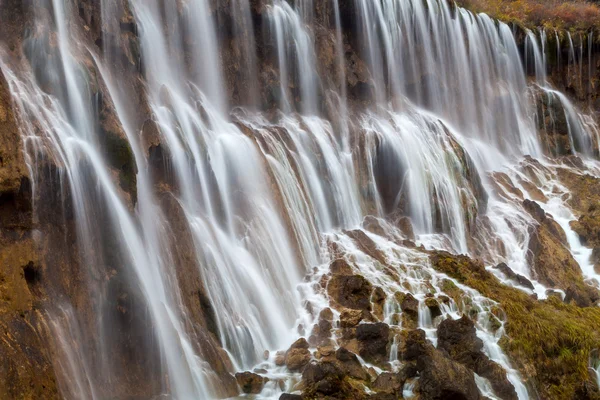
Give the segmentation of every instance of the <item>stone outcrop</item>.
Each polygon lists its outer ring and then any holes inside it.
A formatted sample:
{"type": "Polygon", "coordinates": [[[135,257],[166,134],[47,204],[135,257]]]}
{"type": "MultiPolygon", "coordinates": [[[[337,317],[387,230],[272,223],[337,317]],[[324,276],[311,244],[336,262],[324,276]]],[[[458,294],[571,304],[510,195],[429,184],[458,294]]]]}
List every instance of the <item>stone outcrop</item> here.
{"type": "Polygon", "coordinates": [[[441,322],[438,328],[438,349],[446,352],[451,359],[465,366],[481,376],[489,380],[495,393],[502,399],[513,400],[517,400],[517,395],[515,390],[511,383],[507,379],[506,372],[500,365],[492,361],[482,352],[483,346],[482,340],[477,337],[475,328],[473,323],[468,317],[464,316],[457,320],[447,319],[441,322]]]}
{"type": "Polygon", "coordinates": [[[570,291],[572,299],[582,306],[589,306],[599,299],[598,291],[588,286],[584,282],[580,267],[573,257],[569,249],[565,234],[561,227],[549,216],[543,210],[535,201],[525,200],[522,204],[538,224],[530,229],[529,256],[529,264],[533,266],[536,278],[544,284],[557,288],[570,291]]]}
{"type": "Polygon", "coordinates": [[[401,353],[402,358],[407,361],[416,362],[416,368],[419,374],[419,378],[417,392],[421,398],[426,400],[454,398],[468,400],[479,400],[479,392],[474,377],[473,372],[462,365],[444,356],[442,352],[434,348],[432,344],[426,340],[424,330],[411,330],[407,335],[401,353]]]}

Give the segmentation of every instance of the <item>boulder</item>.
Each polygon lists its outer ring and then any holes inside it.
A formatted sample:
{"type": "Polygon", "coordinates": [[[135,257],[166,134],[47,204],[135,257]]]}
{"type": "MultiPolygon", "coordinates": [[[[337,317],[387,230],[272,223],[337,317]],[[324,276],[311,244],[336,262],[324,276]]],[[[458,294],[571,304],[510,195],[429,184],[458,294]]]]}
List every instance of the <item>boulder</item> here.
{"type": "Polygon", "coordinates": [[[387,324],[379,322],[380,323],[367,323],[358,325],[356,329],[356,337],[358,341],[359,349],[359,353],[361,357],[370,362],[377,364],[381,364],[387,361],[389,356],[389,338],[390,330],[387,324]]]}
{"type": "Polygon", "coordinates": [[[396,297],[401,298],[400,302],[400,306],[403,312],[409,314],[410,317],[416,319],[418,316],[419,302],[411,293],[407,293],[396,297]]]}
{"type": "Polygon", "coordinates": [[[429,297],[425,299],[425,304],[428,308],[431,314],[432,319],[433,319],[441,315],[442,315],[442,313],[439,302],[434,298],[433,297],[429,297]]]}
{"type": "Polygon", "coordinates": [[[335,357],[337,361],[338,366],[344,373],[346,375],[359,380],[369,380],[369,375],[367,371],[363,368],[357,356],[353,353],[342,347],[341,347],[335,352],[335,357]]]}
{"type": "Polygon", "coordinates": [[[243,393],[250,394],[257,394],[261,392],[267,379],[255,373],[250,372],[246,371],[247,372],[240,372],[235,374],[235,378],[243,393]]]}
{"type": "Polygon", "coordinates": [[[372,389],[377,392],[388,393],[397,395],[402,393],[402,390],[405,380],[401,374],[388,372],[380,373],[372,385],[372,389]]]}
{"type": "Polygon", "coordinates": [[[336,260],[332,261],[329,267],[331,274],[338,275],[352,275],[353,273],[352,268],[345,259],[336,259],[336,260]]]}
{"type": "Polygon", "coordinates": [[[297,394],[283,393],[279,398],[279,400],[302,400],[303,398],[302,396],[297,394]]]}
{"type": "Polygon", "coordinates": [[[515,282],[520,285],[529,289],[534,290],[534,287],[530,280],[523,276],[514,272],[508,265],[504,263],[500,263],[493,268],[500,270],[508,279],[509,279],[515,282]]]}
{"type": "Polygon", "coordinates": [[[448,358],[440,351],[434,348],[432,344],[427,341],[424,330],[417,329],[408,332],[400,353],[405,361],[416,361],[416,367],[419,373],[419,380],[416,390],[422,400],[460,399],[469,400],[479,400],[479,394],[473,372],[462,365],[448,358]]]}
{"type": "Polygon", "coordinates": [[[371,306],[370,300],[372,289],[372,284],[363,277],[359,275],[333,275],[327,286],[327,290],[329,295],[335,302],[344,307],[352,309],[371,311],[371,306]]]}
{"type": "Polygon", "coordinates": [[[576,301],[578,305],[583,307],[592,305],[598,298],[598,291],[585,284],[583,280],[581,269],[568,248],[566,238],[563,229],[551,217],[547,216],[538,204],[532,201],[526,200],[522,203],[524,207],[538,223],[529,229],[530,239],[528,247],[528,262],[532,266],[536,278],[544,285],[565,290],[570,287],[573,295],[569,298],[576,301]]]}
{"type": "Polygon", "coordinates": [[[450,358],[470,369],[479,375],[489,380],[496,394],[503,399],[510,400],[517,400],[517,395],[514,388],[507,378],[506,373],[500,365],[492,361],[482,352],[483,346],[482,340],[477,337],[475,328],[473,322],[467,317],[463,315],[462,318],[455,320],[449,318],[441,322],[438,328],[438,349],[447,353],[450,358]]]}
{"type": "Polygon", "coordinates": [[[357,326],[364,318],[364,314],[361,310],[345,309],[341,312],[340,319],[340,326],[343,328],[349,328],[357,326]]]}
{"type": "Polygon", "coordinates": [[[304,338],[300,338],[290,346],[289,350],[285,353],[285,364],[290,371],[296,371],[300,370],[309,363],[312,356],[309,350],[309,344],[304,338]]]}

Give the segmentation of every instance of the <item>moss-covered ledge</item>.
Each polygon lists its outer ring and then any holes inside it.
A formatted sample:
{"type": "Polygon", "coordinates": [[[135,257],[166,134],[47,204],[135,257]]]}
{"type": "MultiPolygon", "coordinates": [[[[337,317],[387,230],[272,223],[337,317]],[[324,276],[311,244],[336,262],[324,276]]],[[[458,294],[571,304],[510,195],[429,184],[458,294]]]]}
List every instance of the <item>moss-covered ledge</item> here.
{"type": "Polygon", "coordinates": [[[590,358],[600,347],[600,307],[595,306],[582,308],[573,303],[565,303],[555,296],[543,301],[536,300],[522,291],[503,285],[479,262],[466,257],[434,250],[431,254],[432,265],[438,270],[477,290],[483,295],[498,302],[506,315],[506,335],[500,343],[528,386],[536,391],[541,399],[600,399],[600,393],[589,365],[590,358]]]}

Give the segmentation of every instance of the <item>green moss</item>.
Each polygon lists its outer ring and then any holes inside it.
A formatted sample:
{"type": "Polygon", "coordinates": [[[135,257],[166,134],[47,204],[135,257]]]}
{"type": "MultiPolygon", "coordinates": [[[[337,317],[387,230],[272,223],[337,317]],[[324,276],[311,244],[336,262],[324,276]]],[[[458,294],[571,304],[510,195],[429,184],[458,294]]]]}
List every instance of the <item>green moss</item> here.
{"type": "Polygon", "coordinates": [[[443,252],[433,252],[431,258],[434,267],[463,283],[476,289],[483,295],[498,302],[506,314],[507,321],[505,327],[507,335],[501,340],[500,344],[521,372],[521,376],[539,392],[541,398],[556,399],[574,398],[582,384],[591,380],[588,369],[588,364],[592,350],[600,347],[600,307],[581,308],[573,304],[567,304],[555,297],[542,301],[535,300],[522,291],[501,284],[493,275],[486,271],[483,265],[464,256],[456,256],[443,252]]]}

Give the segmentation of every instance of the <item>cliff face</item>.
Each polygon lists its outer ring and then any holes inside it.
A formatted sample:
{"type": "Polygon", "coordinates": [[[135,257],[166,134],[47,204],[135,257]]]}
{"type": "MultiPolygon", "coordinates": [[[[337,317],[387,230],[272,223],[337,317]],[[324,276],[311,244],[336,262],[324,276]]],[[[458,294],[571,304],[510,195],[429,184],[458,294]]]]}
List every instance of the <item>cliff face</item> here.
{"type": "MultiPolygon", "coordinates": [[[[97,227],[94,248],[81,247],[72,190],[61,164],[50,157],[35,158],[36,139],[27,136],[14,104],[22,99],[10,79],[0,74],[0,330],[1,338],[0,393],[1,398],[48,398],[88,396],[90,392],[70,392],[68,383],[79,369],[99,376],[99,398],[152,398],[168,390],[168,378],[160,368],[163,356],[152,343],[144,296],[131,271],[126,270],[111,225],[97,227]],[[63,344],[77,361],[72,364],[61,362],[56,337],[66,338],[63,344]],[[101,333],[110,350],[86,340],[79,349],[73,344],[101,333]],[[108,350],[112,372],[100,371],[102,365],[84,361],[105,358],[108,350]],[[100,320],[113,331],[98,333],[100,320]],[[57,331],[59,325],[72,327],[69,334],[57,331]]],[[[194,238],[184,219],[186,211],[174,196],[182,191],[171,175],[173,160],[145,97],[145,65],[141,62],[138,29],[127,2],[115,1],[118,20],[103,24],[98,1],[82,0],[73,2],[74,24],[91,53],[77,54],[89,73],[89,96],[98,114],[94,123],[101,134],[99,147],[128,210],[135,210],[138,205],[136,150],[145,156],[153,178],[150,190],[159,200],[159,210],[169,223],[163,238],[169,248],[181,306],[190,326],[183,327],[192,339],[192,348],[206,361],[216,377],[219,397],[233,396],[257,382],[234,376],[234,367],[224,347],[215,315],[198,261],[194,256],[194,238]],[[119,116],[107,87],[114,82],[104,82],[92,52],[104,55],[124,86],[118,90],[129,93],[133,131],[139,132],[141,149],[132,148],[119,116]]],[[[500,283],[475,261],[440,253],[423,253],[432,259],[433,267],[482,292],[507,309],[509,339],[503,344],[524,375],[534,374],[528,385],[553,398],[582,393],[591,398],[598,394],[584,371],[571,371],[563,392],[557,390],[560,368],[548,354],[566,349],[578,354],[566,360],[581,369],[599,339],[595,335],[582,342],[550,329],[549,314],[559,312],[566,329],[575,326],[575,335],[584,335],[583,326],[597,322],[598,315],[588,307],[598,301],[597,292],[586,285],[571,254],[565,250],[562,230],[542,215],[531,252],[538,260],[540,281],[566,291],[566,305],[554,298],[542,303],[500,283]],[[543,337],[556,333],[564,341],[541,353],[524,346],[540,347],[543,337]],[[519,336],[540,320],[546,330],[524,337],[519,336]],[[530,323],[522,317],[532,311],[530,323]]],[[[341,38],[336,37],[334,2],[317,2],[314,14],[314,40],[324,116],[337,124],[336,94],[343,85],[347,93],[350,112],[366,108],[376,89],[364,58],[364,44],[355,35],[355,9],[351,1],[339,1],[341,38]],[[342,69],[335,51],[340,38],[345,58],[342,69]]],[[[238,17],[229,1],[213,1],[210,11],[219,28],[220,56],[229,104],[259,108],[274,117],[282,94],[277,73],[276,44],[258,34],[256,38],[258,83],[249,72],[245,30],[230,29],[238,17]]],[[[478,394],[471,372],[488,375],[497,389],[507,389],[505,398],[515,398],[514,389],[506,388],[506,372],[489,360],[474,364],[460,357],[462,351],[479,358],[480,349],[467,319],[462,326],[438,329],[458,330],[473,343],[471,353],[453,347],[451,337],[444,352],[428,345],[417,330],[397,335],[403,340],[398,356],[409,365],[401,383],[419,373],[431,379],[421,388],[424,398],[434,398],[441,393],[473,398],[478,394]],[[465,380],[461,388],[443,386],[456,375],[465,380]]],[[[372,302],[383,308],[384,299],[374,300],[380,292],[358,275],[334,272],[333,265],[324,280],[340,280],[359,287],[353,294],[337,293],[330,296],[345,299],[332,306],[341,316],[321,318],[313,338],[319,342],[321,330],[330,332],[334,323],[347,348],[378,363],[387,356],[389,334],[372,302]],[[357,324],[362,318],[369,323],[368,329],[357,324]]],[[[320,363],[304,370],[305,394],[325,396],[327,384],[338,388],[329,394],[358,396],[357,381],[385,394],[398,394],[398,377],[372,378],[352,356],[329,348],[326,334],[319,356],[320,363]]],[[[549,60],[549,80],[583,109],[593,114],[600,108],[600,49],[595,43],[581,51],[574,47],[576,63],[569,63],[570,51],[563,37],[556,60],[549,60]]],[[[52,20],[51,9],[34,1],[11,0],[0,3],[0,44],[15,68],[29,54],[23,37],[25,30],[34,30],[33,14],[52,20]]],[[[551,119],[558,129],[543,130],[551,156],[569,155],[567,121],[553,121],[562,110],[547,111],[555,106],[540,99],[539,120],[551,119]]],[[[598,246],[594,232],[597,214],[593,205],[574,203],[580,219],[574,229],[594,247],[598,246]]],[[[311,356],[303,342],[282,356],[290,371],[304,368],[311,356]]],[[[266,3],[259,0],[250,2],[250,27],[255,33],[266,30],[266,3]]],[[[365,254],[391,269],[389,259],[373,250],[377,246],[356,233],[348,235],[365,254]]],[[[570,186],[575,196],[588,198],[600,185],[591,175],[588,181],[570,186]]],[[[52,80],[65,78],[44,75],[43,67],[34,73],[48,95],[57,96],[52,80]]],[[[402,206],[390,195],[386,204],[390,218],[402,226],[402,206]]],[[[468,190],[484,204],[480,180],[470,175],[468,190]]],[[[96,198],[94,220],[109,220],[106,204],[96,198]]],[[[426,70],[412,84],[416,91],[436,80],[426,70]]],[[[301,88],[290,82],[291,101],[299,101],[301,88]]],[[[499,183],[502,192],[517,192],[509,179],[499,183]]],[[[457,162],[468,170],[473,162],[464,154],[457,162]]],[[[55,37],[38,33],[53,49],[55,37]]],[[[565,168],[563,184],[574,181],[565,168]]],[[[56,55],[45,53],[43,60],[51,63],[56,55]]],[[[477,208],[464,200],[473,216],[477,208]]],[[[518,38],[525,54],[525,35],[518,38]]],[[[365,135],[356,134],[356,142],[365,141],[365,135]]],[[[331,249],[331,258],[345,256],[331,249]]],[[[470,243],[471,248],[481,250],[482,244],[470,243]]],[[[440,216],[437,223],[441,231],[445,223],[440,216]]],[[[385,166],[381,166],[382,176],[387,179],[385,166]]],[[[564,163],[578,163],[573,156],[564,163]]],[[[350,128],[359,133],[358,123],[350,128]]],[[[417,327],[412,319],[407,326],[417,327]]]]}

